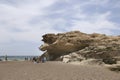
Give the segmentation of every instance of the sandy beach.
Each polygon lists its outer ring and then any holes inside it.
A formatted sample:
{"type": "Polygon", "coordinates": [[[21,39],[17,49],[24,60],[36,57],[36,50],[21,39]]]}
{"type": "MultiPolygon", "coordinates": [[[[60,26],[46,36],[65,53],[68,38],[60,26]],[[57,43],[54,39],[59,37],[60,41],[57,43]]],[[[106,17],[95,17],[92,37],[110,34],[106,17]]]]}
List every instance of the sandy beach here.
{"type": "Polygon", "coordinates": [[[96,66],[89,66],[77,65],[67,64],[60,62],[52,62],[40,63],[36,64],[32,62],[22,61],[9,61],[7,62],[0,62],[0,80],[120,80],[120,73],[113,72],[105,68],[96,66]]]}

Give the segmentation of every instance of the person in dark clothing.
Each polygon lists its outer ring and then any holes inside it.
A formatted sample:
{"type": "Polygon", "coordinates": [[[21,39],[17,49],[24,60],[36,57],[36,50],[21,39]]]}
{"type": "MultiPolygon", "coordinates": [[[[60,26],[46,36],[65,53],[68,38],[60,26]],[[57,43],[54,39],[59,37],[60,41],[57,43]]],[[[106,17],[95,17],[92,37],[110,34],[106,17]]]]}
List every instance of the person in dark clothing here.
{"type": "Polygon", "coordinates": [[[9,60],[7,58],[7,54],[5,57],[5,61],[9,60]]]}
{"type": "Polygon", "coordinates": [[[41,62],[43,63],[46,62],[46,57],[45,56],[41,58],[41,62]]]}
{"type": "Polygon", "coordinates": [[[36,57],[33,57],[33,61],[36,62],[37,61],[36,57]]]}

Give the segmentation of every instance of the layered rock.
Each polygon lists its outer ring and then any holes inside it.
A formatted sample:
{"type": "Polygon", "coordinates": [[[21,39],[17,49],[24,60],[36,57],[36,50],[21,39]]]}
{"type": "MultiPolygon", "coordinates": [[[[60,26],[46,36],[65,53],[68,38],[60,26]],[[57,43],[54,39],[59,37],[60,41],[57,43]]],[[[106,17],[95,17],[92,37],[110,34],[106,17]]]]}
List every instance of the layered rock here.
{"type": "Polygon", "coordinates": [[[45,51],[45,53],[41,56],[45,55],[50,60],[59,60],[64,59],[64,61],[66,57],[66,60],[69,59],[67,62],[76,60],[80,61],[84,59],[94,58],[95,59],[106,59],[115,58],[115,57],[119,58],[120,54],[120,36],[107,36],[104,34],[96,34],[98,33],[89,34],[83,33],[79,31],[71,31],[71,32],[55,34],[47,34],[43,35],[43,40],[41,41],[44,41],[44,44],[40,46],[40,50],[45,51]],[[68,55],[67,57],[65,56],[68,55]],[[75,56],[76,54],[76,58],[75,56]]]}

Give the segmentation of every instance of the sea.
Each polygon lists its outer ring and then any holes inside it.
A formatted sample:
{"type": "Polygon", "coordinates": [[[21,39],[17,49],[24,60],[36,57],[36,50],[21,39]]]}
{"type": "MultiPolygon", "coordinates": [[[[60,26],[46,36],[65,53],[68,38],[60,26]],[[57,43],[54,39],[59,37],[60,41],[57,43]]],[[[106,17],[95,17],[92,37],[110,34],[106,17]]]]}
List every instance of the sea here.
{"type": "MultiPolygon", "coordinates": [[[[40,57],[38,56],[7,56],[7,59],[9,61],[25,61],[25,58],[28,60],[32,59],[34,57],[40,57]]],[[[3,61],[5,61],[5,58],[6,56],[0,56],[0,60],[3,61]]]]}

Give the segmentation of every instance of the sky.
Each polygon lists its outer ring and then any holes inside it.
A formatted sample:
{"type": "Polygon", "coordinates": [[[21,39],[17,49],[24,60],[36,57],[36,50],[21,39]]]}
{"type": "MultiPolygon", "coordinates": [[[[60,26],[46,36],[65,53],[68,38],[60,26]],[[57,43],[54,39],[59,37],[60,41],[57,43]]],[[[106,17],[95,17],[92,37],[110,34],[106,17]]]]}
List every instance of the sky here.
{"type": "Polygon", "coordinates": [[[76,30],[78,30],[85,33],[100,33],[110,35],[120,35],[120,0],[0,0],[0,55],[40,55],[44,52],[42,52],[37,48],[43,43],[41,40],[43,35],[47,33],[59,33],[71,31],[76,30]]]}

